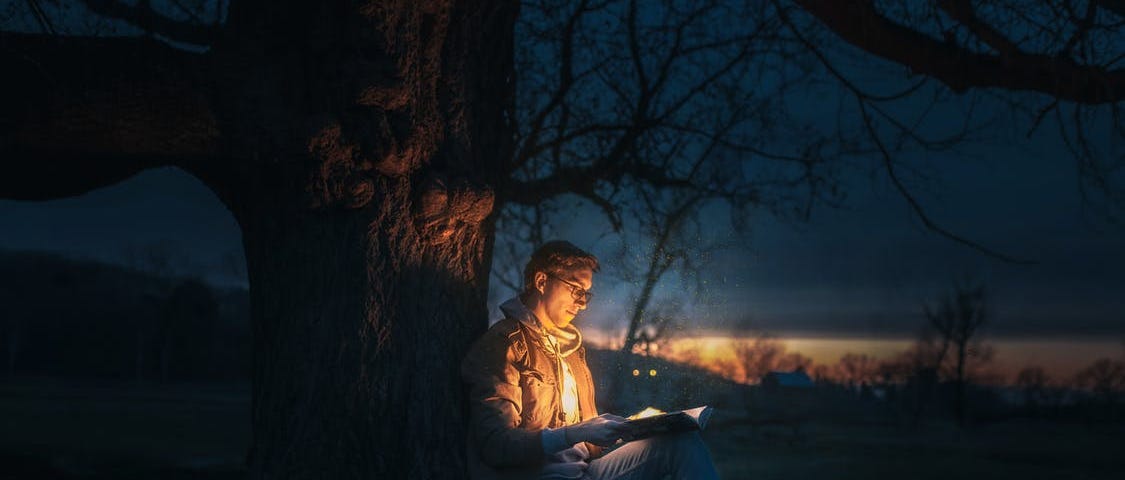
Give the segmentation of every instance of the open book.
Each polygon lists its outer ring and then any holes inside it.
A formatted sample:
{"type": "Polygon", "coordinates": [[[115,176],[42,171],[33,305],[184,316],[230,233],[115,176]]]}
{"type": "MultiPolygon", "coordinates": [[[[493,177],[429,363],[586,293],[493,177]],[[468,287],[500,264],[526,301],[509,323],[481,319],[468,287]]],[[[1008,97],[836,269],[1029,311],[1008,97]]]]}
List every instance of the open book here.
{"type": "Polygon", "coordinates": [[[664,413],[640,418],[630,419],[625,423],[631,427],[632,439],[636,440],[664,434],[704,429],[713,411],[708,405],[681,411],[664,413]]]}

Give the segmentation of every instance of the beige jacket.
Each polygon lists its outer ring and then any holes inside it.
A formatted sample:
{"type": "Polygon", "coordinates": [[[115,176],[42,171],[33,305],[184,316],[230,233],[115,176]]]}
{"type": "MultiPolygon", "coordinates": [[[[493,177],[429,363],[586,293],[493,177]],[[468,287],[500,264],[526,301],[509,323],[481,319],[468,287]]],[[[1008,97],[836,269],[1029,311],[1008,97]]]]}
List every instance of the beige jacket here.
{"type": "MultiPolygon", "coordinates": [[[[462,365],[462,377],[468,385],[468,398],[470,405],[470,431],[468,445],[470,474],[473,479],[535,479],[545,460],[541,436],[542,429],[565,426],[560,395],[561,373],[557,358],[546,345],[542,333],[535,325],[512,318],[505,318],[492,326],[471,348],[462,365]]],[[[593,383],[585,358],[585,347],[580,346],[573,353],[564,357],[577,383],[580,419],[584,420],[597,416],[593,383]]],[[[601,453],[601,448],[586,443],[593,459],[601,453]]]]}

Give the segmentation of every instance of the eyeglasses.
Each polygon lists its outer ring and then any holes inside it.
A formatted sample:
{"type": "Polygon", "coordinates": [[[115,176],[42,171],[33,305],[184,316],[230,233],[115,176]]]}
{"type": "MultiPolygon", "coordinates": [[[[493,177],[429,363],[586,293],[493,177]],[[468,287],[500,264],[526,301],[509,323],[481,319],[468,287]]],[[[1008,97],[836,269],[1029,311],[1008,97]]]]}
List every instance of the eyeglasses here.
{"type": "Polygon", "coordinates": [[[548,273],[548,276],[552,277],[568,286],[573,299],[582,301],[587,304],[593,296],[593,293],[554,274],[548,273]]]}

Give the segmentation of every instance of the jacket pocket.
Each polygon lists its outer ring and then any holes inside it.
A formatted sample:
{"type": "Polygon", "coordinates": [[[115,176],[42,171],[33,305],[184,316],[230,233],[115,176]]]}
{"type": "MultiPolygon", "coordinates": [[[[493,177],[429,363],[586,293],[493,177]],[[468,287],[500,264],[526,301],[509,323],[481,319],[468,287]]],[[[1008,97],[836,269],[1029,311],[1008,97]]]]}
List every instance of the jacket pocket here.
{"type": "Polygon", "coordinates": [[[551,425],[555,410],[556,391],[553,378],[549,378],[546,374],[532,369],[521,372],[520,381],[523,399],[523,408],[522,415],[524,424],[527,428],[538,429],[545,428],[551,425]]]}

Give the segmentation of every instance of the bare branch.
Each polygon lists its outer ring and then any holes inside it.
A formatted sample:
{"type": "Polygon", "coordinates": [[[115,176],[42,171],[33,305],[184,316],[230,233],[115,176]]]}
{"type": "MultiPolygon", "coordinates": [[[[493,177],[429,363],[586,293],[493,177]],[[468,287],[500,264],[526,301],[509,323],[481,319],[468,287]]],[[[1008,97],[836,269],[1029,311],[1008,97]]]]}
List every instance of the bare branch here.
{"type": "MultiPolygon", "coordinates": [[[[629,50],[637,79],[638,93],[637,106],[642,107],[647,103],[647,98],[650,92],[639,42],[639,36],[637,30],[637,4],[636,0],[630,0],[628,10],[627,21],[629,50]]],[[[641,108],[639,108],[634,114],[641,114],[641,108]]]]}
{"type": "MultiPolygon", "coordinates": [[[[573,86],[576,80],[573,70],[575,32],[583,15],[587,10],[588,2],[583,0],[575,9],[567,21],[560,40],[560,64],[556,89],[542,109],[535,115],[531,123],[528,136],[520,153],[515,159],[513,166],[513,170],[525,164],[534,154],[551,147],[539,149],[538,139],[544,130],[543,126],[548,117],[560,106],[573,86]]],[[[581,75],[587,75],[592,70],[588,70],[581,75]]]]}
{"type": "Polygon", "coordinates": [[[871,0],[794,0],[802,7],[845,41],[874,55],[909,67],[913,72],[933,77],[958,93],[973,88],[997,87],[1011,90],[1034,91],[1082,104],[1104,104],[1125,100],[1125,71],[1106,69],[1100,66],[1081,65],[1068,58],[1014,52],[1002,57],[977,53],[947,41],[939,41],[892,21],[878,12],[871,0]]]}
{"type": "Polygon", "coordinates": [[[156,12],[146,4],[131,5],[115,0],[81,0],[84,5],[95,13],[127,22],[136,26],[147,32],[155,33],[173,40],[198,45],[209,45],[215,38],[219,30],[215,25],[187,23],[171,19],[156,12]]]}
{"type": "Polygon", "coordinates": [[[938,2],[939,7],[954,19],[967,27],[975,36],[994,49],[1004,57],[1013,57],[1022,53],[1018,46],[1005,36],[977,17],[969,0],[942,0],[938,2]]]}
{"type": "Polygon", "coordinates": [[[895,188],[910,206],[912,210],[924,224],[927,229],[956,242],[969,247],[986,255],[1008,262],[1018,264],[1034,264],[1037,262],[1016,258],[991,249],[954,233],[941,226],[931,219],[924,209],[898,177],[893,160],[889,151],[883,143],[876,130],[866,109],[863,99],[857,97],[865,127],[871,139],[878,147],[888,176],[895,188]]]}
{"type": "Polygon", "coordinates": [[[36,19],[44,33],[50,35],[54,35],[55,31],[53,26],[48,17],[43,11],[41,5],[40,7],[37,0],[25,0],[29,8],[33,13],[36,19]]]}
{"type": "Polygon", "coordinates": [[[507,182],[503,200],[527,205],[531,205],[567,193],[578,193],[591,198],[586,192],[592,192],[597,183],[603,181],[613,181],[627,175],[655,186],[689,188],[693,185],[689,180],[667,176],[665,172],[647,165],[631,162],[607,162],[604,157],[599,161],[588,167],[561,167],[546,177],[523,182],[514,180],[507,182]]]}

